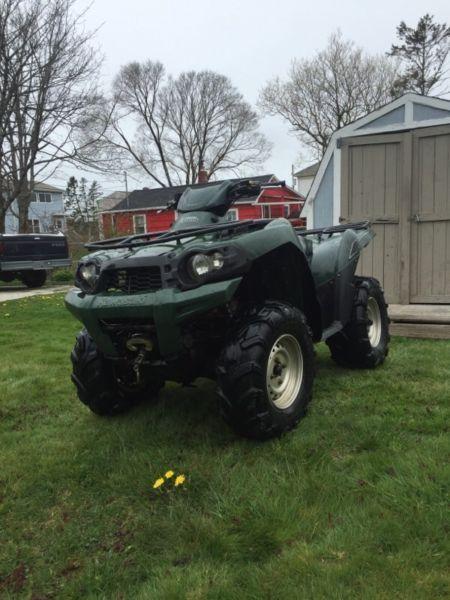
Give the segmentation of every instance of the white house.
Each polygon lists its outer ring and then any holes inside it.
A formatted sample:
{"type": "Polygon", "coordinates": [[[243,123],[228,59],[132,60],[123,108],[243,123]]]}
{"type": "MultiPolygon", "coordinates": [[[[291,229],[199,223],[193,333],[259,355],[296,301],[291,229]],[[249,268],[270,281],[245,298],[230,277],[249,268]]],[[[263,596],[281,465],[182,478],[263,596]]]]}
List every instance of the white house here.
{"type": "Polygon", "coordinates": [[[296,181],[296,188],[298,192],[302,195],[306,197],[309,192],[315,176],[320,166],[320,161],[313,164],[294,173],[293,175],[296,181]]]}
{"type": "MultiPolygon", "coordinates": [[[[292,174],[295,180],[295,185],[296,189],[300,194],[306,198],[309,192],[315,177],[320,165],[320,161],[313,164],[292,174]]],[[[301,215],[302,217],[306,218],[307,226],[312,219],[311,209],[311,205],[307,206],[304,206],[301,215]]]]}
{"type": "MultiPolygon", "coordinates": [[[[66,222],[64,210],[63,194],[63,190],[46,183],[36,182],[33,192],[29,208],[29,232],[36,233],[65,231],[66,227],[66,222]]],[[[5,228],[5,233],[18,233],[17,204],[15,201],[6,215],[5,228]]]]}

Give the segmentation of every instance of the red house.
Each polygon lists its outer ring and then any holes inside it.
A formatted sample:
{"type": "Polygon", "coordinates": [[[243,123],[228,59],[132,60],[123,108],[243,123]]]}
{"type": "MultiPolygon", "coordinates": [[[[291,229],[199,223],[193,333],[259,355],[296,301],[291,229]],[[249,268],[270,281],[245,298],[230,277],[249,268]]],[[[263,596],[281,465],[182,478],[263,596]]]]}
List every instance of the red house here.
{"type": "MultiPolygon", "coordinates": [[[[175,210],[165,210],[168,202],[174,199],[175,195],[183,192],[187,185],[162,188],[135,190],[111,209],[99,212],[100,223],[105,237],[116,235],[132,233],[162,232],[167,230],[172,224],[175,219],[175,210]]],[[[305,199],[293,189],[287,186],[278,186],[263,188],[259,194],[243,198],[236,202],[226,215],[229,221],[239,220],[284,217],[293,221],[293,225],[303,225],[303,220],[299,218],[305,199]]],[[[237,181],[250,179],[261,184],[269,185],[279,180],[272,174],[248,178],[238,178],[231,181],[237,181]]],[[[188,187],[205,187],[219,183],[215,181],[195,184],[188,187]]]]}

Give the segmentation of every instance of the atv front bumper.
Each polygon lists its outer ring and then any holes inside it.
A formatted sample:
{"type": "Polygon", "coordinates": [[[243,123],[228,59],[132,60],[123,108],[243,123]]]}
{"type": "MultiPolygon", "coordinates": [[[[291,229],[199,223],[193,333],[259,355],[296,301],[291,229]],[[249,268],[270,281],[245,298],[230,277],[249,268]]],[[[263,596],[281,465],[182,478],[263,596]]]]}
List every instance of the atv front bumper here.
{"type": "Polygon", "coordinates": [[[104,354],[113,357],[118,355],[112,339],[102,326],[102,320],[125,319],[144,319],[155,325],[159,353],[163,357],[177,354],[181,349],[181,325],[194,317],[227,303],[231,300],[242,278],[238,277],[227,281],[207,284],[193,290],[182,291],[168,287],[155,292],[128,295],[104,293],[89,295],[76,288],[70,289],[65,298],[66,307],[86,328],[104,354]]]}

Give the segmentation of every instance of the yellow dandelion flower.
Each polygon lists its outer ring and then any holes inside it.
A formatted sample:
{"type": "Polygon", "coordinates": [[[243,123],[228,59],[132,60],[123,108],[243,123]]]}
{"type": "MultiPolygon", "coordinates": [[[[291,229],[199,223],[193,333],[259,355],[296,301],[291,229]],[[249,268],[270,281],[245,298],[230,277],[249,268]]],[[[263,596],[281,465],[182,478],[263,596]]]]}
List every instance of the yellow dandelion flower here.
{"type": "Polygon", "coordinates": [[[165,474],[165,478],[168,479],[172,477],[173,477],[174,473],[172,470],[168,470],[165,474]]]}
{"type": "Polygon", "coordinates": [[[185,482],[186,477],[182,474],[180,475],[178,475],[175,480],[175,486],[177,487],[185,482]]]}
{"type": "Polygon", "coordinates": [[[162,486],[165,480],[163,479],[165,478],[158,478],[153,485],[153,489],[157,489],[162,486]]]}

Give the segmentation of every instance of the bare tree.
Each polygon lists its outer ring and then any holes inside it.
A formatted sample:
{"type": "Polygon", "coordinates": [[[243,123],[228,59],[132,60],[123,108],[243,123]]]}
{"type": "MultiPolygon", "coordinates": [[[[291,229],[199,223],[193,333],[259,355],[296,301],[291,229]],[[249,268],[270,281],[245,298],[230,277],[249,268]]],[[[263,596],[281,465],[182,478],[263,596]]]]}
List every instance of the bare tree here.
{"type": "MultiPolygon", "coordinates": [[[[397,37],[401,43],[397,45],[393,44],[389,55],[400,58],[402,65],[402,71],[394,83],[394,93],[400,94],[406,91],[413,91],[424,95],[428,94],[446,80],[446,63],[450,50],[450,27],[445,23],[435,23],[432,16],[427,14],[420,18],[415,28],[407,26],[403,20],[397,28],[397,37]]],[[[447,91],[441,87],[440,93],[447,91]]]]}
{"type": "Polygon", "coordinates": [[[29,10],[25,19],[23,15],[18,18],[21,7],[21,0],[4,0],[0,6],[0,232],[4,231],[6,213],[11,203],[11,192],[12,188],[10,156],[8,142],[14,117],[14,112],[18,88],[17,83],[32,53],[32,49],[28,43],[26,33],[32,26],[37,15],[36,11],[29,10]]]}
{"type": "Polygon", "coordinates": [[[282,116],[288,122],[304,144],[311,148],[319,158],[324,153],[333,132],[391,100],[391,88],[397,72],[396,63],[391,59],[380,56],[369,56],[352,42],[344,40],[338,32],[330,37],[327,47],[311,59],[294,60],[286,81],[277,78],[267,83],[260,95],[259,104],[266,114],[282,116]]]}
{"type": "Polygon", "coordinates": [[[83,30],[82,16],[73,13],[74,0],[7,0],[0,8],[0,22],[9,36],[9,44],[0,45],[0,77],[8,81],[4,91],[6,107],[1,117],[2,130],[1,161],[0,168],[7,199],[3,204],[3,210],[13,207],[13,201],[17,199],[17,213],[20,232],[27,232],[28,210],[35,178],[46,174],[62,160],[76,160],[79,150],[76,132],[82,127],[86,110],[96,101],[95,76],[99,67],[99,61],[91,44],[92,34],[83,30]]]}
{"type": "Polygon", "coordinates": [[[109,103],[103,102],[88,124],[88,133],[100,138],[87,160],[98,168],[117,170],[121,168],[138,168],[160,186],[196,182],[200,163],[204,163],[210,178],[214,178],[220,171],[235,173],[248,166],[259,167],[269,155],[270,145],[262,134],[258,131],[259,121],[256,113],[227,78],[211,71],[191,72],[182,73],[178,78],[167,77],[163,65],[158,62],[147,61],[143,63],[133,62],[122,67],[113,84],[113,95],[109,103]]]}

